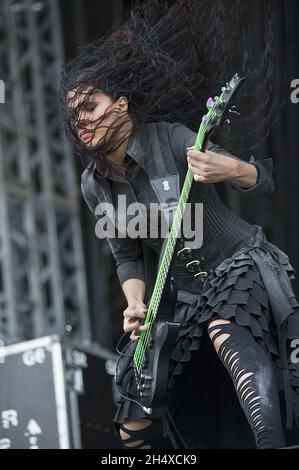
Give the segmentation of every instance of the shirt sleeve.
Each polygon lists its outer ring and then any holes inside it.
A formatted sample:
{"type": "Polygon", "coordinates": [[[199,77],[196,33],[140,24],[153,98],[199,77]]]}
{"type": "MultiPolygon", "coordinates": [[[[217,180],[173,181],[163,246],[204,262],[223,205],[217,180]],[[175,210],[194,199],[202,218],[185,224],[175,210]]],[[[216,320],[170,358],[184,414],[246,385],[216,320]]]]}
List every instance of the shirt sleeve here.
{"type": "Polygon", "coordinates": [[[177,122],[178,123],[167,123],[168,137],[171,148],[175,158],[178,162],[186,164],[185,165],[188,169],[187,158],[187,147],[191,147],[195,145],[195,142],[197,137],[197,133],[193,131],[186,126],[182,124],[177,122]]]}
{"type": "MultiPolygon", "coordinates": [[[[134,239],[128,237],[124,238],[120,238],[117,229],[115,230],[116,238],[106,237],[108,243],[111,251],[116,263],[117,274],[121,285],[128,279],[139,279],[145,281],[145,272],[144,267],[143,252],[140,240],[134,239]]],[[[88,185],[84,182],[84,178],[81,178],[81,192],[89,208],[97,220],[100,218],[94,213],[98,204],[98,200],[95,194],[88,189],[88,185]]]]}
{"type": "MultiPolygon", "coordinates": [[[[232,182],[227,182],[232,190],[237,190],[242,193],[247,193],[254,197],[257,196],[263,196],[271,193],[274,191],[275,187],[274,181],[272,176],[273,172],[273,162],[272,158],[268,158],[260,160],[255,160],[253,155],[247,163],[249,163],[256,167],[257,171],[257,180],[255,185],[249,188],[243,188],[238,183],[232,182]]],[[[187,167],[187,147],[194,147],[197,136],[197,133],[193,131],[186,126],[180,123],[174,123],[172,124],[168,123],[168,132],[170,144],[173,152],[176,159],[182,161],[183,159],[187,167]]],[[[207,146],[208,150],[242,161],[244,161],[211,141],[209,141],[207,146]]]]}
{"type": "MultiPolygon", "coordinates": [[[[232,182],[227,182],[232,190],[237,190],[243,193],[247,193],[255,197],[258,196],[263,196],[269,194],[273,192],[275,188],[273,177],[273,159],[269,158],[260,160],[255,160],[254,156],[251,156],[248,163],[252,164],[257,170],[257,180],[255,185],[249,188],[245,188],[241,187],[238,183],[232,182]]],[[[235,159],[239,160],[244,161],[222,148],[217,144],[215,144],[210,141],[209,144],[208,149],[217,153],[228,156],[235,159]]]]}

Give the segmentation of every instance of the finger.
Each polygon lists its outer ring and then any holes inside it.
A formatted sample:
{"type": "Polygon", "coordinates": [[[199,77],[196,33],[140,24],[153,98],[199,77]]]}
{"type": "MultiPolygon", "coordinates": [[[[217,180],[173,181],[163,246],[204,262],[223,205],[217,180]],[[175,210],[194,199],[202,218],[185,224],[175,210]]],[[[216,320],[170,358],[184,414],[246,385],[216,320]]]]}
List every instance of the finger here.
{"type": "Polygon", "coordinates": [[[187,156],[193,156],[197,154],[197,153],[201,153],[197,150],[193,149],[189,149],[187,152],[187,156]]]}
{"type": "Polygon", "coordinates": [[[143,303],[141,303],[140,306],[146,309],[147,309],[147,305],[143,303]]]}
{"type": "Polygon", "coordinates": [[[134,341],[138,340],[139,338],[139,334],[138,336],[134,330],[130,336],[130,339],[134,341]]]}
{"type": "Polygon", "coordinates": [[[199,173],[200,171],[199,167],[198,169],[198,164],[192,162],[188,162],[188,166],[189,170],[193,171],[193,173],[199,173]]]}
{"type": "Polygon", "coordinates": [[[193,179],[197,182],[205,182],[207,181],[207,177],[201,174],[201,170],[198,168],[190,164],[188,164],[189,171],[190,170],[193,174],[193,179]]]}
{"type": "Polygon", "coordinates": [[[139,331],[147,331],[149,327],[149,324],[145,324],[147,325],[140,325],[139,327],[139,331]]]}
{"type": "Polygon", "coordinates": [[[194,165],[190,163],[188,163],[188,167],[190,171],[191,170],[194,174],[200,174],[200,169],[194,165]]]}
{"type": "Polygon", "coordinates": [[[139,325],[141,320],[134,318],[128,318],[130,319],[126,319],[127,323],[130,325],[135,324],[135,323],[139,325]]]}
{"type": "Polygon", "coordinates": [[[188,168],[192,171],[197,174],[201,174],[204,176],[210,176],[210,170],[205,163],[199,160],[188,160],[188,168]]]}
{"type": "Polygon", "coordinates": [[[196,174],[194,174],[194,179],[196,182],[207,183],[211,183],[211,180],[208,180],[210,179],[202,175],[196,174]]]}
{"type": "Polygon", "coordinates": [[[123,316],[128,319],[137,318],[144,319],[146,316],[146,314],[140,312],[140,313],[135,311],[133,312],[128,312],[124,311],[123,316]]]}
{"type": "Polygon", "coordinates": [[[132,318],[133,319],[128,319],[127,322],[130,326],[135,325],[137,326],[137,329],[140,325],[140,320],[139,320],[132,318]]]}
{"type": "Polygon", "coordinates": [[[191,150],[187,152],[187,158],[190,158],[196,160],[203,160],[207,158],[207,156],[202,152],[194,150],[191,150]]]}
{"type": "Polygon", "coordinates": [[[124,330],[125,332],[129,332],[134,330],[138,330],[140,325],[139,321],[138,321],[134,323],[129,324],[131,323],[126,322],[124,325],[124,330]]]}
{"type": "Polygon", "coordinates": [[[190,164],[196,167],[201,167],[203,165],[203,161],[201,159],[195,158],[187,157],[187,164],[190,164]]]}
{"type": "Polygon", "coordinates": [[[145,312],[147,311],[147,307],[144,305],[145,306],[139,305],[135,307],[135,310],[141,313],[145,312]]]}

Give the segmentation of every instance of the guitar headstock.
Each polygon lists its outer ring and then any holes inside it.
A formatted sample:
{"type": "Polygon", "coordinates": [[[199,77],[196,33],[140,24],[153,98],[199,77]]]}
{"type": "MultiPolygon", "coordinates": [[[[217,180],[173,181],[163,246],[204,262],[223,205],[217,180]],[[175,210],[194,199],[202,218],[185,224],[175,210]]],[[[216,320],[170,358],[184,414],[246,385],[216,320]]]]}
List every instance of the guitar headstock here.
{"type": "Polygon", "coordinates": [[[216,96],[214,99],[210,97],[207,101],[206,105],[209,110],[207,114],[203,116],[202,120],[202,124],[206,137],[210,135],[215,129],[221,125],[224,119],[228,112],[235,114],[239,114],[238,112],[232,104],[232,102],[245,80],[246,79],[242,78],[236,73],[229,82],[222,88],[220,96],[216,96]]]}

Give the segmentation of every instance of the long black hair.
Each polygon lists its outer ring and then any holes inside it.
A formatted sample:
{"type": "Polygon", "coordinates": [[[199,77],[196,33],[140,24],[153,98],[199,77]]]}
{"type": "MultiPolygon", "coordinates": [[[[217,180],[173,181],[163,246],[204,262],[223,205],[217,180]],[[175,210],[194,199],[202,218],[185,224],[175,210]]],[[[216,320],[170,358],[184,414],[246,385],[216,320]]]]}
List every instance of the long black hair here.
{"type": "MultiPolygon", "coordinates": [[[[128,120],[133,123],[131,134],[143,123],[164,121],[171,122],[180,122],[196,130],[203,114],[206,112],[205,103],[208,96],[218,94],[224,83],[237,71],[247,79],[238,100],[241,116],[237,118],[229,134],[219,132],[219,137],[226,140],[226,148],[240,152],[253,148],[262,139],[266,137],[273,117],[277,112],[278,102],[273,99],[273,69],[275,58],[273,34],[273,19],[269,0],[263,0],[265,10],[264,47],[258,64],[252,58],[241,0],[175,0],[170,7],[167,1],[150,0],[143,3],[137,2],[116,32],[110,30],[105,36],[79,49],[76,55],[65,66],[61,76],[60,96],[64,129],[75,150],[84,162],[93,160],[104,177],[118,169],[106,156],[117,149],[128,136],[119,133],[125,121],[116,120],[109,138],[103,138],[94,149],[87,149],[77,135],[76,125],[80,117],[80,110],[85,101],[100,89],[114,101],[124,95],[128,100],[128,120]],[[74,98],[80,97],[80,106],[75,110],[71,108],[68,93],[75,90],[74,98]],[[239,71],[234,68],[235,62],[239,62],[239,71]]],[[[107,113],[94,124],[98,127],[111,112],[107,113]]]]}

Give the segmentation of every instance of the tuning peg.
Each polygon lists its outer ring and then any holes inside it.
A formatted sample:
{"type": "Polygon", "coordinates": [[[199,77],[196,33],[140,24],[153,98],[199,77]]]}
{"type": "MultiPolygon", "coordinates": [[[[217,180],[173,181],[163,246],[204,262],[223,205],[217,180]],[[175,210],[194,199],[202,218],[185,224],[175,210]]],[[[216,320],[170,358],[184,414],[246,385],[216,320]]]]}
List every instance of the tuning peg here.
{"type": "Polygon", "coordinates": [[[225,124],[229,126],[231,123],[230,119],[226,119],[224,122],[225,124]]]}
{"type": "Polygon", "coordinates": [[[237,109],[235,105],[233,106],[229,109],[229,113],[238,115],[239,117],[241,114],[237,109]]]}
{"type": "Polygon", "coordinates": [[[207,109],[209,109],[213,108],[213,107],[215,104],[215,102],[213,98],[211,97],[209,97],[206,104],[207,109]]]}
{"type": "Polygon", "coordinates": [[[144,380],[152,380],[152,376],[147,375],[145,374],[141,374],[140,378],[144,380]]]}

